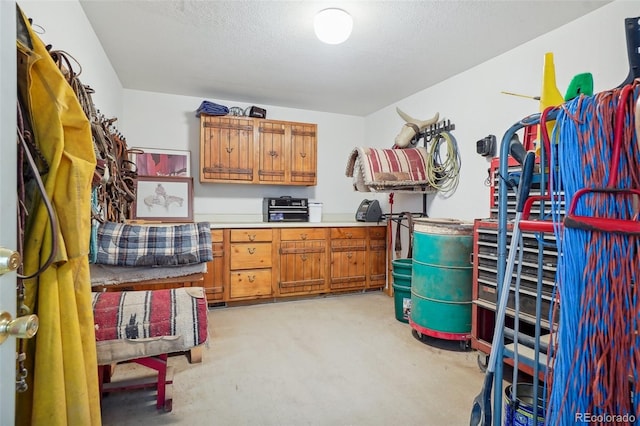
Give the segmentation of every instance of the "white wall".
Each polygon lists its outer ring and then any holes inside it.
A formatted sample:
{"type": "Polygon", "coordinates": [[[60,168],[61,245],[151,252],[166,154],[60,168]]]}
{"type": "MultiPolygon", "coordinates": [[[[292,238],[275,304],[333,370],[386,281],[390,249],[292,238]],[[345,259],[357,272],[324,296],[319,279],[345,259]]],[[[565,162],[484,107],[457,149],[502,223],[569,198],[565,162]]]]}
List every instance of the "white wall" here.
{"type": "Polygon", "coordinates": [[[63,50],[76,59],[80,66],[72,65],[75,71],[80,73],[78,77],[83,84],[91,87],[95,92],[92,96],[93,102],[103,115],[109,118],[119,118],[115,125],[119,129],[123,127],[124,118],[122,112],[122,86],[117,75],[103,49],[78,0],[58,1],[19,0],[18,4],[26,16],[33,20],[33,28],[45,45],[52,45],[52,50],[63,50]]]}
{"type": "MultiPolygon", "coordinates": [[[[44,42],[67,51],[77,58],[83,68],[81,80],[95,89],[94,102],[105,115],[119,118],[116,125],[126,138],[129,146],[187,149],[192,152],[192,173],[195,178],[195,213],[228,214],[260,214],[262,197],[284,195],[300,196],[324,202],[324,212],[352,214],[362,198],[378,198],[383,204],[383,210],[388,211],[387,194],[357,193],[351,189],[351,179],[344,174],[349,153],[355,146],[390,147],[403,122],[395,112],[396,105],[417,118],[429,118],[436,112],[456,125],[454,133],[459,145],[462,162],[460,184],[455,194],[446,199],[438,195],[429,197],[428,212],[431,217],[450,217],[468,220],[488,216],[489,190],[485,183],[489,161],[475,153],[475,142],[491,133],[499,140],[510,126],[527,115],[538,112],[538,103],[533,100],[500,94],[504,90],[533,96],[540,95],[544,52],[554,52],[558,87],[563,95],[573,75],[583,72],[592,72],[596,92],[617,86],[625,79],[628,69],[623,19],[640,15],[639,2],[619,0],[603,7],[586,16],[435,86],[415,94],[364,118],[263,105],[267,110],[268,118],[318,123],[318,187],[251,186],[197,183],[198,121],[194,114],[202,99],[123,89],[77,1],[40,1],[24,0],[19,3],[27,15],[47,31],[40,35],[44,42]]],[[[422,211],[422,196],[396,193],[393,211],[422,211]]],[[[228,106],[249,106],[232,100],[207,99],[228,106]]]]}
{"type": "MultiPolygon", "coordinates": [[[[129,147],[165,148],[191,151],[191,168],[194,179],[194,213],[199,214],[227,215],[232,214],[258,215],[262,214],[262,197],[288,195],[324,202],[324,214],[354,213],[363,196],[350,189],[350,178],[344,176],[349,152],[364,139],[364,119],[359,117],[262,105],[267,111],[267,119],[317,123],[318,127],[318,185],[314,187],[300,187],[264,185],[218,184],[200,184],[198,178],[199,120],[194,113],[204,99],[124,89],[124,114],[127,125],[123,130],[129,147]]],[[[250,105],[226,100],[206,99],[222,105],[246,107],[250,105]]]]}
{"type": "MultiPolygon", "coordinates": [[[[640,16],[640,2],[619,0],[603,7],[577,20],[437,85],[413,95],[366,117],[365,139],[371,146],[387,148],[403,122],[395,112],[396,105],[410,115],[424,119],[439,111],[442,118],[450,119],[456,127],[453,133],[458,142],[462,164],[460,184],[455,194],[446,199],[439,196],[429,197],[428,213],[432,217],[449,217],[467,220],[489,216],[489,189],[484,183],[490,162],[476,153],[476,141],[490,134],[495,134],[499,142],[509,127],[528,115],[539,112],[539,103],[533,100],[501,94],[501,90],[539,97],[541,91],[543,61],[545,52],[553,52],[558,87],[563,96],[574,75],[585,72],[593,73],[594,91],[598,92],[616,87],[624,81],[629,71],[624,24],[624,18],[640,16]]],[[[421,197],[400,194],[395,197],[400,206],[394,206],[394,211],[406,210],[417,211],[423,207],[421,197]]],[[[433,64],[437,67],[437,57],[433,64]]]]}

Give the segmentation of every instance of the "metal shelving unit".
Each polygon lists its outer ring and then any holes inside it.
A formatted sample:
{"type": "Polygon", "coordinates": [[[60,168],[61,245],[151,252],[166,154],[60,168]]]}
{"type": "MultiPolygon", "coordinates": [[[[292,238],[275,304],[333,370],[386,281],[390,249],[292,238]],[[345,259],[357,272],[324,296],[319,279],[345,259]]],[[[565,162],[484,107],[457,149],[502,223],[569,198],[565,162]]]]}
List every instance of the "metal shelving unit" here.
{"type": "MultiPolygon", "coordinates": [[[[519,292],[510,291],[505,316],[504,338],[496,343],[493,336],[498,301],[507,267],[507,250],[510,244],[516,201],[515,192],[512,187],[518,184],[521,166],[509,155],[509,146],[512,140],[518,139],[517,132],[524,130],[526,136],[532,126],[538,126],[541,114],[535,114],[520,121],[507,130],[501,144],[499,158],[493,160],[491,175],[490,218],[476,220],[474,228],[473,318],[471,346],[484,354],[490,354],[493,345],[498,345],[492,399],[493,424],[502,424],[503,384],[503,363],[516,367],[516,375],[527,375],[522,380],[535,382],[534,391],[540,396],[544,386],[532,378],[545,379],[547,362],[546,355],[552,323],[549,316],[553,303],[556,269],[558,256],[552,227],[547,219],[549,203],[542,199],[547,191],[547,178],[541,170],[540,164],[545,164],[544,151],[538,159],[530,194],[531,203],[530,210],[519,224],[522,235],[522,244],[518,250],[511,280],[512,290],[518,282],[519,292]],[[550,226],[540,228],[540,222],[550,226]]],[[[481,368],[486,367],[486,361],[479,354],[478,363],[481,368]]],[[[525,141],[525,149],[531,149],[529,141],[525,141]]]]}

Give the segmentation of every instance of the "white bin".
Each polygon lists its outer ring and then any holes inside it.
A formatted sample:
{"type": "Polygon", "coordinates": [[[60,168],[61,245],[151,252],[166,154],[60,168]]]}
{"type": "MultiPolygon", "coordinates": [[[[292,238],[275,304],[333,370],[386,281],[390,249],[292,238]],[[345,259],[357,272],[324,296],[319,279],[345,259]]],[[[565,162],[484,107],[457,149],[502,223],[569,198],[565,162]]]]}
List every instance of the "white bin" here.
{"type": "Polygon", "coordinates": [[[309,211],[309,222],[321,222],[322,218],[322,208],[323,204],[320,202],[310,202],[308,203],[309,211]]]}

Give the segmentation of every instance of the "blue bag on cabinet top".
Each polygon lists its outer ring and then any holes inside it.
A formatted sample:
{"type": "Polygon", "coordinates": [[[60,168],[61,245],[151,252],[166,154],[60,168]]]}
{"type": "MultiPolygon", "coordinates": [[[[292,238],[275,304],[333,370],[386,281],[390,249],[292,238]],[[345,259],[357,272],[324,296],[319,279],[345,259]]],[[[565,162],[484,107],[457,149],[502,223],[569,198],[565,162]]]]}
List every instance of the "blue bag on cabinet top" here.
{"type": "Polygon", "coordinates": [[[228,107],[204,100],[201,104],[198,109],[196,115],[198,118],[202,114],[217,116],[228,115],[229,111],[228,107]]]}

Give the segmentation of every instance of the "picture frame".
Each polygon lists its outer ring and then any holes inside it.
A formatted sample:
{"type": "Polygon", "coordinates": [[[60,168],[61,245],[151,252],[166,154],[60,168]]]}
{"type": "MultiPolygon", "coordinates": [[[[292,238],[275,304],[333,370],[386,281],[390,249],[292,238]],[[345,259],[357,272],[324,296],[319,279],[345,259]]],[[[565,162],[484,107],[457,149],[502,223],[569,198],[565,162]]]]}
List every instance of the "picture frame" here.
{"type": "Polygon", "coordinates": [[[193,222],[193,177],[159,176],[138,176],[135,182],[136,199],[132,209],[132,220],[160,222],[193,222]]]}
{"type": "Polygon", "coordinates": [[[138,176],[164,176],[191,177],[190,156],[190,151],[186,150],[178,150],[134,147],[130,149],[130,161],[135,164],[138,176]]]}

